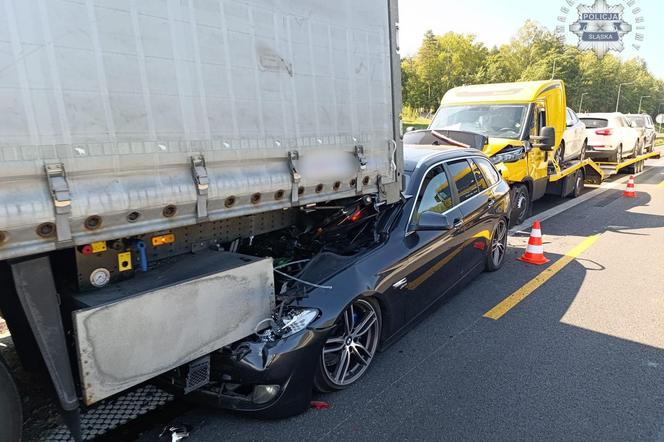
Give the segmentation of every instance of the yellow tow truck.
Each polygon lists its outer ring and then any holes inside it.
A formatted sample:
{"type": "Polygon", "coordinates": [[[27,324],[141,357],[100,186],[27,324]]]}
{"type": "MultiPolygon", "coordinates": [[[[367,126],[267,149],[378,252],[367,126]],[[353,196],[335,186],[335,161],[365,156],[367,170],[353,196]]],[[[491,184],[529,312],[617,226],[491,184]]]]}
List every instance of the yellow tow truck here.
{"type": "MultiPolygon", "coordinates": [[[[566,125],[566,99],[564,83],[560,80],[540,81],[463,86],[451,89],[444,96],[429,129],[471,132],[489,137],[483,150],[493,161],[503,177],[512,186],[512,222],[518,224],[529,216],[532,202],[542,197],[548,190],[556,192],[569,189],[570,185],[574,186],[579,177],[564,178],[564,183],[557,184],[555,189],[549,189],[549,176],[555,173],[553,152],[561,143],[566,125]]],[[[585,178],[579,173],[581,184],[585,178]]]]}
{"type": "Polygon", "coordinates": [[[596,163],[587,157],[561,164],[556,160],[555,152],[561,145],[566,125],[566,96],[564,83],[560,80],[537,81],[464,86],[451,89],[446,93],[428,129],[417,134],[406,134],[404,144],[434,143],[481,148],[492,160],[512,189],[511,196],[512,204],[511,221],[514,225],[522,223],[530,214],[532,202],[547,194],[576,197],[582,192],[585,182],[599,184],[606,176],[621,170],[640,171],[646,158],[660,155],[656,152],[639,156],[620,163],[596,163]]]}

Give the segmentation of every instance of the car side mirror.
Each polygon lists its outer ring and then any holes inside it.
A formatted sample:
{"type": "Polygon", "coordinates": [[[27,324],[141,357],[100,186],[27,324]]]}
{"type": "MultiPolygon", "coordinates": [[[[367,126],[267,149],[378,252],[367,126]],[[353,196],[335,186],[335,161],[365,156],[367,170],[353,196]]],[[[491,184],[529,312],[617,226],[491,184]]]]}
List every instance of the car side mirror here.
{"type": "Polygon", "coordinates": [[[553,150],[555,143],[555,131],[553,127],[546,126],[542,128],[538,137],[533,137],[536,142],[532,144],[533,146],[545,151],[549,151],[553,150]]]}
{"type": "Polygon", "coordinates": [[[419,222],[415,225],[414,225],[412,230],[417,231],[439,231],[450,230],[454,227],[452,222],[446,215],[430,211],[426,211],[420,214],[419,222]]]}

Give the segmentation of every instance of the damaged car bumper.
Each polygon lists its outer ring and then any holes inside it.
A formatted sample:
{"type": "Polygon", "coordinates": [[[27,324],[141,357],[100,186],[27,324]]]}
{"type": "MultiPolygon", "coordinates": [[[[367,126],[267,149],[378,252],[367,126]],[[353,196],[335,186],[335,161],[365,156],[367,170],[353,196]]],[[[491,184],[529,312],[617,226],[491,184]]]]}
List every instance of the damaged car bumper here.
{"type": "Polygon", "coordinates": [[[211,355],[211,365],[210,384],[187,395],[193,400],[211,406],[253,413],[261,417],[281,418],[299,414],[308,408],[312,392],[312,382],[327,331],[308,329],[291,336],[272,340],[250,339],[237,343],[233,346],[211,355]]]}

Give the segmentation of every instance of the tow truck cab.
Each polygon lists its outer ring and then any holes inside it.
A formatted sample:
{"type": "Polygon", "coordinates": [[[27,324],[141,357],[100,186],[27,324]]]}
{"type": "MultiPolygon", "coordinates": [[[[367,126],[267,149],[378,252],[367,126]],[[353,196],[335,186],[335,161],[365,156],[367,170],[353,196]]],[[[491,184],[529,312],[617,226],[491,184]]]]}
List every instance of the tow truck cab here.
{"type": "Polygon", "coordinates": [[[483,150],[493,161],[505,180],[511,185],[513,206],[512,219],[515,224],[521,223],[529,214],[532,201],[539,199],[546,193],[554,152],[561,144],[566,124],[566,99],[564,83],[560,80],[538,81],[464,86],[450,89],[445,95],[429,129],[434,130],[459,130],[477,133],[488,137],[488,143],[483,150]]]}

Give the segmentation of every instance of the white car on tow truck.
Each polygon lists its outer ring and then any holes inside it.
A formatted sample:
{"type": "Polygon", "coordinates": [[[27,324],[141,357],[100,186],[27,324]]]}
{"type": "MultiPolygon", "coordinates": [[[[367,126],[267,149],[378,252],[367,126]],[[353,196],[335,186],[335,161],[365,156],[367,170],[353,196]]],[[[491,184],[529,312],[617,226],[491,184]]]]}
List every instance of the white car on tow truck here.
{"type": "Polygon", "coordinates": [[[563,135],[563,141],[560,147],[556,151],[556,160],[560,163],[577,159],[582,160],[585,158],[585,153],[587,148],[588,140],[586,133],[586,126],[578,117],[576,113],[571,108],[566,108],[566,128],[563,135]]]}
{"type": "Polygon", "coordinates": [[[579,115],[580,120],[586,125],[586,134],[588,141],[587,156],[594,160],[598,160],[612,162],[620,162],[624,159],[633,157],[640,154],[643,148],[640,140],[639,133],[628,121],[623,113],[588,113],[579,115]]]}

